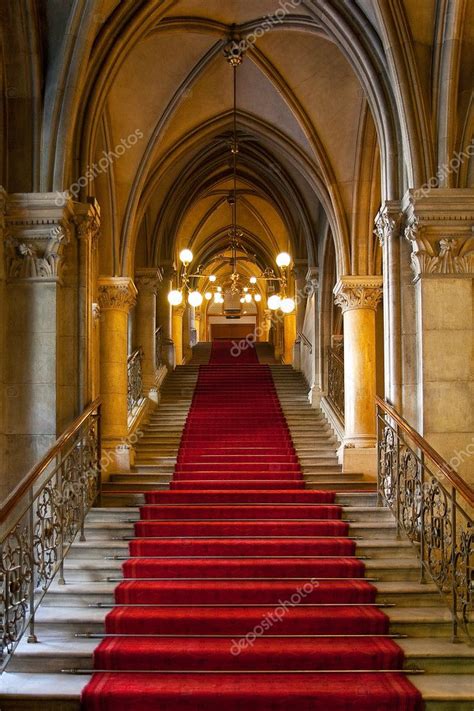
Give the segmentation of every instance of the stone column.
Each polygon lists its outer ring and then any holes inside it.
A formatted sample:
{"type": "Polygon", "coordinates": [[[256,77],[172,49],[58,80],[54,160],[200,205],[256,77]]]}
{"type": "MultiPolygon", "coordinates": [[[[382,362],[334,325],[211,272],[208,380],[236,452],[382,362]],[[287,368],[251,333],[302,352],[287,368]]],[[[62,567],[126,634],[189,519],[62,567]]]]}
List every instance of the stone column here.
{"type": "Polygon", "coordinates": [[[77,246],[73,221],[73,208],[71,199],[58,201],[56,193],[17,193],[6,197],[4,244],[6,281],[5,317],[6,329],[5,394],[6,476],[5,487],[11,489],[54,443],[58,435],[78,413],[77,264],[77,246]]]}
{"type": "Polygon", "coordinates": [[[176,365],[182,365],[183,361],[183,316],[186,308],[183,304],[177,307],[173,307],[172,314],[172,338],[174,345],[176,365]]]}
{"type": "Polygon", "coordinates": [[[306,283],[305,287],[307,295],[306,310],[304,325],[303,327],[305,334],[312,345],[312,350],[311,354],[307,348],[303,350],[302,370],[306,377],[310,385],[310,390],[308,394],[308,399],[312,407],[316,408],[320,407],[322,389],[321,382],[320,362],[321,362],[319,293],[319,269],[316,267],[310,267],[306,274],[306,283]]]}
{"type": "Polygon", "coordinates": [[[376,326],[375,317],[378,304],[382,296],[382,278],[374,276],[343,276],[334,289],[336,304],[342,308],[344,323],[344,377],[345,399],[345,436],[342,448],[343,471],[348,472],[356,471],[374,475],[376,471],[376,425],[375,406],[376,384],[376,326]]]}
{"type": "Polygon", "coordinates": [[[167,297],[169,292],[172,288],[172,281],[175,274],[175,269],[168,264],[160,267],[163,278],[157,293],[156,303],[157,313],[156,317],[157,325],[162,327],[162,354],[164,363],[168,369],[173,370],[176,364],[176,359],[172,331],[172,309],[167,297]]]}
{"type": "Polygon", "coordinates": [[[152,400],[157,401],[156,339],[157,316],[156,300],[157,294],[162,278],[161,272],[155,268],[144,268],[136,270],[135,283],[138,290],[136,312],[136,328],[135,345],[142,348],[143,353],[142,366],[142,373],[144,390],[152,400]]]}
{"type": "Polygon", "coordinates": [[[100,371],[102,406],[102,436],[104,455],[104,474],[106,480],[111,472],[129,471],[133,454],[128,438],[128,412],[127,393],[128,389],[127,366],[127,336],[129,312],[136,302],[137,289],[129,277],[99,277],[99,304],[101,311],[100,346],[100,371]]]}
{"type": "Polygon", "coordinates": [[[285,314],[283,318],[283,359],[285,364],[292,364],[293,362],[294,349],[296,337],[296,313],[285,314]]]}
{"type": "Polygon", "coordinates": [[[474,335],[473,325],[474,245],[474,188],[464,189],[438,189],[424,192],[411,190],[403,197],[402,206],[406,219],[405,236],[412,249],[411,262],[414,278],[414,334],[412,348],[412,357],[415,363],[415,381],[413,385],[413,411],[406,418],[451,465],[472,484],[474,483],[472,450],[474,443],[474,372],[473,359],[474,335]]]}
{"type": "Polygon", "coordinates": [[[98,204],[94,199],[89,203],[74,203],[75,221],[78,239],[79,255],[79,354],[78,363],[79,385],[79,409],[81,410],[98,396],[99,384],[95,371],[99,360],[99,353],[97,335],[97,320],[99,315],[97,301],[98,240],[100,233],[100,209],[98,204]]]}

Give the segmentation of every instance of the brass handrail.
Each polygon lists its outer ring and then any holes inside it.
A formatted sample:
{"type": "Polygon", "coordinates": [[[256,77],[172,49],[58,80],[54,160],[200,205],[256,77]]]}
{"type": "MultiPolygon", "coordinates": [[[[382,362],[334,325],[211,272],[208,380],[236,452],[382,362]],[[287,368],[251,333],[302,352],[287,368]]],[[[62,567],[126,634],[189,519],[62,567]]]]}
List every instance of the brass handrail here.
{"type": "Polygon", "coordinates": [[[5,669],[24,633],[29,629],[28,642],[37,642],[35,631],[35,617],[37,609],[55,576],[59,585],[64,584],[64,559],[77,534],[85,542],[85,517],[101,493],[101,404],[98,398],[69,426],[43,458],[23,479],[8,498],[1,510],[0,553],[0,673],[5,669]]]}
{"type": "Polygon", "coordinates": [[[377,442],[378,459],[377,480],[378,504],[385,503],[395,516],[398,536],[403,532],[415,547],[420,560],[420,581],[424,583],[428,575],[449,603],[452,619],[452,638],[456,641],[460,628],[473,643],[474,635],[472,631],[474,594],[473,583],[474,561],[474,528],[472,514],[474,499],[474,491],[407,421],[390,405],[376,396],[377,442]]]}
{"type": "Polygon", "coordinates": [[[474,489],[458,475],[455,471],[423,437],[415,430],[410,425],[393,407],[380,397],[376,395],[376,404],[393,419],[423,452],[438,468],[455,489],[460,493],[471,506],[474,506],[474,489]]]}
{"type": "Polygon", "coordinates": [[[96,411],[100,408],[101,400],[102,399],[98,398],[88,406],[81,415],[74,420],[59,437],[53,446],[48,451],[40,462],[32,468],[28,474],[23,478],[9,495],[0,509],[0,524],[4,523],[13,510],[16,508],[23,496],[39,479],[58,455],[66,443],[76,434],[87,419],[96,411]]]}

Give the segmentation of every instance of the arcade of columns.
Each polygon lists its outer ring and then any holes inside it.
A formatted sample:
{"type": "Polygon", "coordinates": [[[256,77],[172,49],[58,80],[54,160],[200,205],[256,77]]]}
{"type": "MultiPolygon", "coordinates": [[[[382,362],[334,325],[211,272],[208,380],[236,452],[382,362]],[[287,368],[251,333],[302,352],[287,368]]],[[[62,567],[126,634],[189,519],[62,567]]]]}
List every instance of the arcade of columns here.
{"type": "MultiPolygon", "coordinates": [[[[155,328],[162,325],[164,361],[170,368],[189,357],[189,309],[170,307],[165,297],[174,271],[168,267],[138,270],[133,277],[97,275],[97,241],[100,237],[100,210],[96,203],[57,202],[57,193],[8,194],[0,193],[0,290],[3,328],[0,336],[7,355],[3,374],[4,394],[0,416],[2,467],[7,473],[6,486],[10,488],[56,439],[68,422],[99,394],[103,403],[103,444],[115,468],[127,470],[133,460],[127,405],[128,320],[135,307],[135,344],[143,349],[143,388],[152,400],[158,399],[155,328]]],[[[374,225],[383,249],[383,278],[375,275],[343,275],[332,285],[335,301],[343,313],[345,381],[345,422],[341,452],[345,471],[375,471],[375,408],[377,348],[376,313],[383,295],[385,395],[447,460],[474,437],[473,413],[474,379],[472,353],[474,250],[474,189],[438,189],[419,196],[410,190],[401,201],[384,203],[374,225]]],[[[324,403],[327,387],[321,331],[325,316],[320,296],[324,280],[331,278],[314,267],[295,266],[295,290],[306,295],[299,301],[297,313],[273,324],[277,356],[303,370],[314,407],[324,403]],[[311,315],[313,352],[308,363],[302,365],[294,341],[311,315]]],[[[271,324],[268,311],[263,312],[261,341],[267,339],[271,324]]],[[[469,462],[460,462],[459,471],[467,475],[469,462]]],[[[202,338],[204,320],[194,322],[202,338]]]]}

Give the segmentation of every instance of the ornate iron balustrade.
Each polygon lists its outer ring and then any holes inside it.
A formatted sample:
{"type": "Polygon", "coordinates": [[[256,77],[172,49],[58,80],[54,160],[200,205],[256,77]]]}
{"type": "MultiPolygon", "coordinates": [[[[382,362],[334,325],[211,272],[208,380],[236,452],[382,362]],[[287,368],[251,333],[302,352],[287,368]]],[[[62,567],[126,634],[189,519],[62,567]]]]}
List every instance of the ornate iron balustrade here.
{"type": "Polygon", "coordinates": [[[417,549],[420,559],[420,580],[424,583],[428,574],[448,601],[452,616],[452,636],[455,641],[461,628],[471,642],[473,641],[474,553],[474,530],[472,516],[474,505],[474,491],[391,406],[377,397],[378,473],[378,487],[379,503],[385,502],[395,515],[399,535],[403,532],[417,549]]]}
{"type": "Polygon", "coordinates": [[[328,351],[328,398],[333,408],[343,423],[345,418],[344,395],[344,361],[342,355],[329,346],[328,351]]]}
{"type": "Polygon", "coordinates": [[[0,672],[4,670],[23,634],[29,629],[28,642],[36,642],[35,625],[35,613],[56,574],[60,585],[65,583],[63,565],[65,556],[78,533],[84,541],[84,518],[101,492],[100,401],[96,400],[64,433],[44,458],[23,480],[11,494],[0,511],[0,672]]]}
{"type": "Polygon", "coordinates": [[[143,394],[142,364],[143,352],[141,348],[137,348],[128,358],[128,390],[127,394],[128,408],[128,413],[132,414],[141,401],[143,394]]]}
{"type": "Polygon", "coordinates": [[[163,330],[161,325],[155,330],[155,367],[157,371],[162,367],[163,363],[163,330]]]}

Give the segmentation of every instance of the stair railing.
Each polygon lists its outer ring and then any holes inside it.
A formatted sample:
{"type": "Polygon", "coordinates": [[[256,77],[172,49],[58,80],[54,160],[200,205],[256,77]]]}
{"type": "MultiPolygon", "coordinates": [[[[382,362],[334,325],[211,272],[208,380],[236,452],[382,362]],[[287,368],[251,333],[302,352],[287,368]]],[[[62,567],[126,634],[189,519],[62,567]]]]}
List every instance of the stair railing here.
{"type": "Polygon", "coordinates": [[[142,400],[143,394],[142,362],[143,358],[143,352],[141,348],[137,348],[132,354],[128,356],[127,368],[128,386],[127,396],[128,408],[128,414],[132,415],[142,400]]]}
{"type": "Polygon", "coordinates": [[[428,443],[425,439],[404,420],[393,407],[377,396],[378,484],[378,499],[380,505],[386,503],[396,518],[398,536],[405,534],[417,550],[420,560],[420,581],[424,583],[429,579],[434,582],[449,604],[452,616],[452,641],[457,640],[461,629],[472,644],[474,640],[472,625],[474,618],[473,602],[474,594],[474,530],[472,513],[474,508],[474,491],[428,443]]]}
{"type": "Polygon", "coordinates": [[[342,423],[344,423],[345,415],[344,372],[344,361],[342,356],[334,348],[328,347],[328,392],[327,397],[336,413],[339,417],[342,423]]]}
{"type": "Polygon", "coordinates": [[[77,535],[84,541],[84,520],[89,510],[100,495],[101,487],[101,406],[98,398],[70,425],[44,457],[26,476],[3,503],[0,514],[0,673],[4,670],[24,633],[29,630],[28,642],[38,642],[35,632],[35,614],[55,575],[59,585],[65,584],[64,571],[64,558],[77,535]]]}

